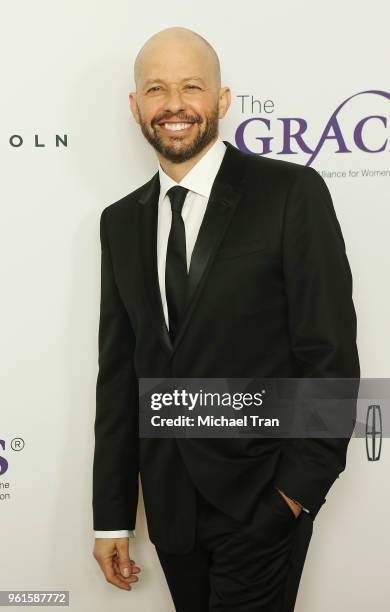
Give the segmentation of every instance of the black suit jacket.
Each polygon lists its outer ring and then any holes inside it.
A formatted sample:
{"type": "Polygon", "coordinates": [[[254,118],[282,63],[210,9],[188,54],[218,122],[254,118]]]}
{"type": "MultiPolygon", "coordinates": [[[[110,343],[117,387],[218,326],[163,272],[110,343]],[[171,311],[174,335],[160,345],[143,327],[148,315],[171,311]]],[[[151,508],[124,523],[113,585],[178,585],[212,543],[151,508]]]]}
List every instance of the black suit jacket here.
{"type": "Polygon", "coordinates": [[[194,542],[196,508],[195,486],[212,503],[237,520],[247,521],[265,487],[271,482],[310,510],[313,521],[335,479],[345,468],[348,439],[146,439],[138,437],[138,377],[273,377],[358,378],[360,373],[356,339],[356,317],[352,299],[352,278],[341,231],[325,181],[312,167],[245,153],[224,140],[227,149],[213,186],[191,259],[189,274],[189,299],[178,335],[172,347],[164,318],[157,276],[157,208],[159,192],[158,171],[147,183],[103,210],[100,223],[101,253],[101,293],[99,335],[99,367],[96,389],[95,449],[93,465],[93,513],[95,530],[135,529],[139,477],[140,473],[150,541],[169,552],[186,553],[194,542]]]}

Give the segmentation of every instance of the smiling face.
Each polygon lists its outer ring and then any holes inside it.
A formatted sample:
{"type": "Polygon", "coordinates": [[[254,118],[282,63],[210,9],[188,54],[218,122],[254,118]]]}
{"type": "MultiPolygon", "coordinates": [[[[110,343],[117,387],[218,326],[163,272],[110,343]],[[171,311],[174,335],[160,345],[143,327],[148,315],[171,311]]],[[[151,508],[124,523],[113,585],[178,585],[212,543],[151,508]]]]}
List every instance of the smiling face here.
{"type": "Polygon", "coordinates": [[[145,44],[139,53],[135,65],[135,76],[137,91],[129,94],[132,113],[146,139],[163,157],[172,162],[179,163],[191,158],[201,151],[218,137],[219,119],[225,115],[230,102],[230,88],[220,88],[219,64],[214,52],[203,42],[192,35],[178,28],[157,34],[145,44]]]}

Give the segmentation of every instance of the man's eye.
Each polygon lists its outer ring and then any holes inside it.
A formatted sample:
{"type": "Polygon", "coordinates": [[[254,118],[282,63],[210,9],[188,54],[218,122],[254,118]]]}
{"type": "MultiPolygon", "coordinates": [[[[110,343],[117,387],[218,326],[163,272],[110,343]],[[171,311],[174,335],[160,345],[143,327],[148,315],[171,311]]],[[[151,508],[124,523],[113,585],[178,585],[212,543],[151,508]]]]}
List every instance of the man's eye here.
{"type": "MultiPolygon", "coordinates": [[[[148,93],[152,91],[156,91],[162,88],[159,86],[153,86],[147,90],[147,94],[148,93]]],[[[198,86],[189,84],[185,87],[192,89],[200,89],[200,87],[198,86]]]]}

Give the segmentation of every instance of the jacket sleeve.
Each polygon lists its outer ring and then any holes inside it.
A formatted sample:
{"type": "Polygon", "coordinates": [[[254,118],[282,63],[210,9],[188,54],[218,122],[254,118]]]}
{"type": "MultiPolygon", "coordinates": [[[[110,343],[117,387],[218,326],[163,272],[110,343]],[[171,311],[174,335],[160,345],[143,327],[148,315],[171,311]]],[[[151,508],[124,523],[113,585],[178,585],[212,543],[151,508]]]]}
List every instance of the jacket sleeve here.
{"type": "MultiPolygon", "coordinates": [[[[283,273],[288,306],[288,319],[291,349],[301,378],[343,378],[348,379],[350,401],[340,401],[340,410],[348,411],[343,415],[343,423],[347,418],[352,427],[346,433],[352,435],[356,416],[356,400],[359,385],[360,369],[356,340],[356,315],[352,298],[352,276],[345,249],[345,244],[329,191],[323,178],[312,167],[303,167],[290,188],[286,203],[283,231],[283,273]]],[[[341,438],[333,437],[288,439],[284,444],[274,483],[284,493],[310,510],[313,520],[324,502],[326,494],[345,467],[350,436],[341,438]]]]}
{"type": "Polygon", "coordinates": [[[98,371],[96,385],[96,413],[94,427],[95,441],[93,463],[93,493],[92,497],[93,517],[93,527],[94,531],[134,530],[138,500],[139,445],[138,430],[138,382],[134,369],[133,357],[135,344],[135,338],[130,319],[122,300],[115,280],[106,227],[106,208],[100,217],[101,269],[100,315],[98,337],[98,371]]]}

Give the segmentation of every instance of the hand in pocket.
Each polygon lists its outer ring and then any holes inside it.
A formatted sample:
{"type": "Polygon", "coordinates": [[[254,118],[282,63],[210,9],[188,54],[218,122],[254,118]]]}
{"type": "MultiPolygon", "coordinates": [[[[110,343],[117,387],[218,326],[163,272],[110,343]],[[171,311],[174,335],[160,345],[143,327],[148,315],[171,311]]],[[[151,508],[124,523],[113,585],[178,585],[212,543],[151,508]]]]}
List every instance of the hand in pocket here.
{"type": "Polygon", "coordinates": [[[253,534],[258,539],[264,544],[269,545],[289,539],[299,521],[300,515],[296,518],[293,512],[274,485],[270,485],[262,494],[260,498],[248,528],[253,534]]]}

